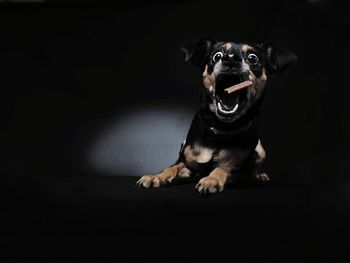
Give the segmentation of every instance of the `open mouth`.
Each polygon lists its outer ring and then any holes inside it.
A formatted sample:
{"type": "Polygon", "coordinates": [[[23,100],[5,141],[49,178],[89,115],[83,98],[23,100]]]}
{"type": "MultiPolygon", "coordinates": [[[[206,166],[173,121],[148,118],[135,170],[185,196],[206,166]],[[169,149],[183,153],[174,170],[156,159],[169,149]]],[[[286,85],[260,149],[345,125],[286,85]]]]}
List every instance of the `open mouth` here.
{"type": "Polygon", "coordinates": [[[247,74],[222,74],[217,77],[215,85],[215,99],[217,106],[217,113],[222,117],[226,118],[230,118],[240,110],[244,108],[247,101],[247,90],[246,88],[252,85],[252,81],[249,80],[247,74]]]}

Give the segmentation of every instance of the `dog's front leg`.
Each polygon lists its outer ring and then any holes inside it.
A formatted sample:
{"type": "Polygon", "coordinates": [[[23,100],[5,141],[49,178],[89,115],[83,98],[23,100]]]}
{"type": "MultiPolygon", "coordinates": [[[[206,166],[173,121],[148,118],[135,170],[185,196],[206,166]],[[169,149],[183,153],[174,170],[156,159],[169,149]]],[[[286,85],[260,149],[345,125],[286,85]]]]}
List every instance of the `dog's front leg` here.
{"type": "Polygon", "coordinates": [[[161,173],[153,175],[147,175],[143,176],[137,181],[137,185],[140,186],[147,188],[152,187],[159,187],[164,185],[169,184],[176,178],[186,178],[191,176],[191,171],[187,168],[186,167],[184,163],[181,162],[165,169],[161,173]]]}
{"type": "Polygon", "coordinates": [[[265,173],[259,173],[259,171],[258,171],[260,167],[264,161],[266,157],[266,153],[262,145],[260,140],[259,139],[258,144],[255,149],[255,156],[256,154],[255,160],[253,166],[253,174],[252,172],[253,178],[254,178],[259,181],[270,181],[270,180],[269,176],[265,173]]]}
{"type": "Polygon", "coordinates": [[[220,192],[224,190],[224,187],[230,175],[230,173],[229,169],[221,167],[217,167],[207,176],[202,178],[198,183],[195,188],[201,193],[213,193],[220,192]]]}

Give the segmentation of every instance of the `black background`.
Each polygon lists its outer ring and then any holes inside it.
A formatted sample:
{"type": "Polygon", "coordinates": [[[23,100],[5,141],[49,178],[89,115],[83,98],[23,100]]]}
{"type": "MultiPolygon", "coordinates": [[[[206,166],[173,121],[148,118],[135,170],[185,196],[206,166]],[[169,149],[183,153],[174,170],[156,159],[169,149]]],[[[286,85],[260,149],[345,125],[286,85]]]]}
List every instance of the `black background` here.
{"type": "Polygon", "coordinates": [[[350,128],[348,103],[349,41],[347,36],[350,28],[349,9],[344,1],[196,1],[166,2],[146,1],[51,1],[44,3],[0,3],[0,41],[1,133],[2,211],[3,227],[2,244],[8,247],[2,257],[10,259],[106,260],[110,259],[227,260],[273,260],[346,260],[349,241],[349,168],[347,164],[350,128]],[[176,157],[181,138],[186,132],[192,115],[198,106],[201,83],[199,70],[190,65],[185,65],[180,52],[181,45],[207,36],[220,40],[257,43],[269,42],[294,52],[300,60],[281,75],[273,76],[260,118],[260,134],[268,154],[265,169],[274,180],[270,186],[246,187],[227,190],[221,195],[202,200],[194,191],[192,184],[148,191],[133,189],[136,177],[169,165],[176,157]],[[96,148],[91,146],[104,139],[105,130],[110,138],[96,148]],[[114,125],[128,135],[121,138],[114,125]],[[223,243],[224,237],[232,239],[230,243],[223,243]]]}

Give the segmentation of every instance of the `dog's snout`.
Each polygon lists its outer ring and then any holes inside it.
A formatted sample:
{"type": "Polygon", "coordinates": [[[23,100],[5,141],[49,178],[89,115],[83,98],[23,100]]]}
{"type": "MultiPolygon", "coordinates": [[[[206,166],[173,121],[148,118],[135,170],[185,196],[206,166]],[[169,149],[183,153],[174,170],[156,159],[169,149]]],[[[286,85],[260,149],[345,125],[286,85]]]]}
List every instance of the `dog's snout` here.
{"type": "Polygon", "coordinates": [[[222,57],[222,61],[225,62],[226,62],[230,59],[229,58],[228,54],[224,54],[222,57]]]}
{"type": "Polygon", "coordinates": [[[242,61],[242,57],[238,54],[224,54],[222,58],[223,59],[221,59],[224,64],[224,65],[232,67],[232,66],[236,66],[242,61]]]}

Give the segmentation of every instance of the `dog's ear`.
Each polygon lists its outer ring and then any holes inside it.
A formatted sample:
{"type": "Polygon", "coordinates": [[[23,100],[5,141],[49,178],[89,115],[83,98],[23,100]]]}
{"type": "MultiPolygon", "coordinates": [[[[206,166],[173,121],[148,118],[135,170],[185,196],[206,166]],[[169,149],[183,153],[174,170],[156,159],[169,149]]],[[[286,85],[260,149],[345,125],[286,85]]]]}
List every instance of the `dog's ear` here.
{"type": "Polygon", "coordinates": [[[190,62],[194,65],[203,68],[209,55],[211,47],[217,42],[213,40],[208,38],[206,38],[198,41],[198,42],[182,46],[181,50],[184,55],[186,63],[190,62]]]}
{"type": "Polygon", "coordinates": [[[271,44],[261,44],[260,47],[262,48],[265,55],[266,62],[265,65],[268,74],[276,73],[280,74],[290,65],[298,60],[297,56],[294,54],[288,51],[273,47],[271,44]]]}

